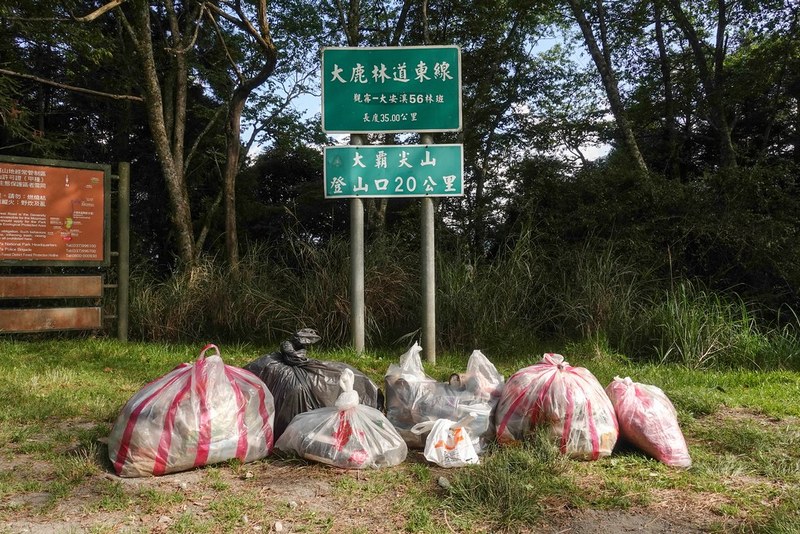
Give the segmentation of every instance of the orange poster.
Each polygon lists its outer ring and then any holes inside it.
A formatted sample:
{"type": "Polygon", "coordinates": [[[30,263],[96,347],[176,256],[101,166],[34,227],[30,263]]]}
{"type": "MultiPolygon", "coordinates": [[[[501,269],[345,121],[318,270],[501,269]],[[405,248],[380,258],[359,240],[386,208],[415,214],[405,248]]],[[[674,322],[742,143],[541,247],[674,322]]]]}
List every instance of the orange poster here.
{"type": "Polygon", "coordinates": [[[11,260],[26,262],[103,262],[105,258],[105,224],[104,171],[100,169],[85,169],[0,162],[0,261],[11,260]]]}

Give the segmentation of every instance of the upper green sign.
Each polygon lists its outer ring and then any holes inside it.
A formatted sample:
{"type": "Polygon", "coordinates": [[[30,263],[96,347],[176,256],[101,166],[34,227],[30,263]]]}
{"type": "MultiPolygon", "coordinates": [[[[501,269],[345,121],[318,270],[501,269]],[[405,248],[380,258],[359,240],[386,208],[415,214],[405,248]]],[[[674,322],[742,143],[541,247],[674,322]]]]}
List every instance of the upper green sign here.
{"type": "Polygon", "coordinates": [[[415,47],[325,48],[322,52],[322,127],[326,133],[387,133],[457,131],[461,129],[461,82],[460,49],[456,46],[419,46],[415,47]]]}

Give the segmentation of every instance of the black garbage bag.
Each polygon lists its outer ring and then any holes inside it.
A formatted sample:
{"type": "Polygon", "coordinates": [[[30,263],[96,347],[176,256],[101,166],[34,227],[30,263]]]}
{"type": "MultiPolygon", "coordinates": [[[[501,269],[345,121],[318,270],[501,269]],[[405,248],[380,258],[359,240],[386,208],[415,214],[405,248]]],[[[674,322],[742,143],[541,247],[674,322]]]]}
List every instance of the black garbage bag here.
{"type": "Polygon", "coordinates": [[[337,398],[341,392],[339,383],[342,372],[349,368],[354,374],[354,391],[358,392],[360,404],[379,409],[383,409],[383,399],[376,385],[362,372],[343,362],[317,360],[306,356],[306,347],[320,339],[312,329],[301,329],[289,340],[283,342],[279,351],[265,355],[247,364],[244,368],[258,376],[267,385],[275,401],[274,437],[278,438],[297,414],[324,407],[334,406],[337,398]]]}

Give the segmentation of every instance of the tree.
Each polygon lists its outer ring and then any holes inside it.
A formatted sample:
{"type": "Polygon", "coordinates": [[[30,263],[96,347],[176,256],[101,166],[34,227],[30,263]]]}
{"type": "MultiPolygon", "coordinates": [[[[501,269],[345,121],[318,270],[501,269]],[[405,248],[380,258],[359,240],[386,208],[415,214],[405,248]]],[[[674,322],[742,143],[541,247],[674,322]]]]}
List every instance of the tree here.
{"type": "Polygon", "coordinates": [[[498,208],[508,194],[504,171],[524,153],[523,131],[525,126],[525,113],[521,111],[528,103],[531,96],[541,89],[542,79],[538,71],[539,63],[531,58],[531,49],[552,18],[550,2],[537,4],[534,10],[529,4],[510,1],[473,0],[466,3],[447,0],[427,3],[425,18],[416,10],[409,24],[411,35],[421,38],[426,35],[434,43],[453,43],[461,45],[462,55],[463,131],[459,134],[440,135],[441,141],[463,142],[465,158],[465,198],[449,199],[439,205],[445,217],[468,238],[469,252],[476,259],[484,256],[491,247],[489,236],[496,225],[501,212],[498,208]]]}
{"type": "MultiPolygon", "coordinates": [[[[112,0],[90,11],[80,3],[76,9],[89,14],[78,16],[66,12],[58,5],[41,6],[36,14],[49,13],[64,26],[85,29],[87,36],[116,20],[123,35],[112,35],[118,56],[125,55],[124,48],[132,45],[135,67],[123,79],[130,94],[117,94],[89,89],[55,81],[67,77],[62,73],[39,69],[41,76],[19,73],[15,76],[32,78],[42,86],[97,96],[143,102],[151,137],[166,186],[171,226],[176,243],[176,256],[188,267],[200,253],[213,220],[213,210],[224,198],[226,209],[226,249],[233,265],[237,262],[238,254],[235,219],[235,177],[242,165],[240,132],[249,97],[276,71],[277,51],[267,19],[266,0],[175,1],[112,0]],[[197,161],[210,170],[206,160],[214,161],[217,151],[206,146],[208,140],[224,142],[221,194],[209,192],[220,199],[209,203],[197,198],[196,192],[209,178],[209,173],[197,174],[197,161]],[[210,210],[196,236],[192,207],[207,203],[210,210]],[[224,138],[213,135],[226,115],[227,134],[224,138]],[[230,71],[233,81],[227,81],[226,69],[230,71]],[[199,129],[194,126],[204,118],[205,122],[199,129]],[[190,185],[190,176],[199,181],[190,185]]],[[[243,145],[248,148],[264,133],[270,118],[285,111],[290,100],[306,89],[300,82],[285,91],[273,88],[273,97],[256,99],[263,118],[253,122],[251,138],[243,145]]],[[[42,20],[41,16],[28,18],[30,25],[42,37],[42,20]]],[[[119,77],[101,78],[102,83],[112,86],[119,77]]],[[[76,43],[95,43],[81,37],[76,43]]],[[[74,42],[66,47],[78,47],[74,42]]]]}
{"type": "Polygon", "coordinates": [[[148,121],[170,200],[170,217],[177,240],[177,255],[185,265],[193,265],[197,254],[189,197],[185,177],[185,136],[189,70],[188,55],[200,29],[199,22],[206,8],[201,2],[190,2],[176,6],[171,0],[164,0],[163,13],[167,27],[152,24],[149,1],[144,0],[131,0],[121,9],[118,5],[116,11],[122,22],[135,49],[142,77],[142,84],[148,121]],[[158,61],[162,49],[166,54],[165,62],[158,61]],[[165,67],[163,78],[160,77],[159,63],[165,67]],[[160,43],[158,47],[154,46],[154,38],[160,43]]]}
{"type": "Polygon", "coordinates": [[[724,62],[728,44],[727,33],[730,17],[728,0],[717,0],[714,46],[712,47],[705,42],[681,5],[680,0],[666,0],[669,9],[690,45],[709,106],[709,119],[718,136],[719,156],[720,166],[724,168],[736,167],[736,152],[733,145],[730,122],[727,113],[724,80],[724,62]]]}
{"type": "Polygon", "coordinates": [[[640,150],[621,98],[617,78],[612,63],[610,47],[607,38],[607,26],[605,9],[602,0],[595,1],[595,13],[600,32],[600,45],[595,37],[592,25],[585,14],[583,4],[578,0],[568,0],[570,9],[582,33],[587,47],[600,75],[611,109],[624,145],[642,176],[647,177],[648,169],[640,150]]]}
{"type": "MultiPolygon", "coordinates": [[[[236,210],[236,177],[240,170],[241,136],[242,114],[246,103],[253,91],[263,84],[274,71],[278,60],[277,49],[273,41],[267,15],[266,0],[257,0],[255,14],[246,13],[240,0],[233,2],[221,1],[220,5],[206,4],[215,17],[221,17],[235,26],[245,37],[263,59],[249,74],[238,68],[231,54],[226,50],[226,55],[231,61],[231,68],[236,74],[236,83],[227,105],[227,118],[225,123],[226,145],[225,164],[223,174],[225,217],[225,238],[227,258],[231,267],[235,269],[238,265],[239,257],[236,210]]],[[[221,43],[225,47],[225,37],[215,19],[215,26],[221,43]]]]}
{"type": "MultiPolygon", "coordinates": [[[[408,41],[407,28],[413,4],[411,0],[383,2],[355,0],[336,0],[323,3],[328,21],[328,35],[326,41],[331,44],[337,44],[347,46],[398,46],[405,40],[405,44],[426,44],[420,41],[408,41]]],[[[385,230],[389,198],[369,198],[364,200],[367,225],[372,235],[378,237],[385,230]]],[[[395,144],[397,140],[396,134],[385,134],[382,140],[383,144],[395,144]]],[[[417,6],[417,9],[424,9],[424,2],[422,7],[417,6]]]]}

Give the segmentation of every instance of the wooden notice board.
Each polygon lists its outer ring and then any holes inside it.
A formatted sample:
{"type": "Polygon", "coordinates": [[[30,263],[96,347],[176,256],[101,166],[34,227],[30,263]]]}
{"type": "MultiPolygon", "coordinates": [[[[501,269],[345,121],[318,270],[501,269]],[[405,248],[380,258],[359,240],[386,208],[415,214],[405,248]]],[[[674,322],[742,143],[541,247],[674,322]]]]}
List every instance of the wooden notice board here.
{"type": "MultiPolygon", "coordinates": [[[[63,330],[98,330],[103,328],[102,308],[97,306],[66,307],[8,308],[0,308],[0,334],[9,333],[24,333],[63,330]]],[[[0,303],[4,300],[23,300],[46,299],[63,301],[63,299],[87,299],[98,300],[102,298],[103,290],[103,276],[44,276],[40,275],[30,276],[19,276],[0,276],[0,303]]]]}
{"type": "Polygon", "coordinates": [[[0,299],[46,299],[69,298],[102,298],[103,280],[101,276],[0,276],[0,299]]]}
{"type": "Polygon", "coordinates": [[[102,311],[100,307],[75,307],[73,308],[45,308],[23,309],[0,309],[0,333],[21,333],[64,330],[90,330],[102,328],[102,311]]]}

